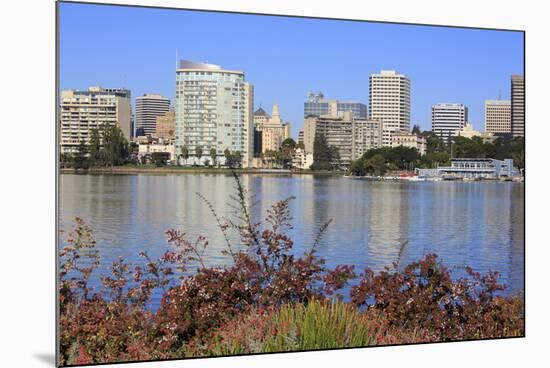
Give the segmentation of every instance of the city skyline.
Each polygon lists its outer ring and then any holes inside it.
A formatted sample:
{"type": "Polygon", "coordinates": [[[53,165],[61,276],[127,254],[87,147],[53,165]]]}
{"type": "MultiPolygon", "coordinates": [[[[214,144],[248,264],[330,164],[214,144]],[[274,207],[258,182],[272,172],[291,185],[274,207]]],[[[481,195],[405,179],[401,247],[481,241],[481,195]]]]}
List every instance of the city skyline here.
{"type": "Polygon", "coordinates": [[[254,110],[261,106],[267,108],[277,102],[292,127],[292,136],[296,139],[303,124],[303,105],[309,92],[322,91],[328,98],[368,103],[368,77],[385,69],[397,70],[411,79],[411,126],[418,123],[423,130],[431,130],[431,105],[444,102],[461,103],[468,106],[470,119],[476,129],[483,130],[485,101],[498,98],[510,99],[510,76],[523,73],[523,32],[501,31],[295,18],[163,9],[149,9],[62,3],[60,13],[61,46],[60,51],[60,89],[84,89],[93,85],[129,88],[132,92],[132,108],[135,109],[135,98],[146,93],[160,94],[174,100],[175,88],[176,48],[180,58],[210,62],[235,70],[242,70],[255,87],[254,110]],[[219,32],[230,27],[232,32],[223,32],[225,42],[220,42],[219,32]],[[263,32],[249,32],[260,26],[263,32]]]}

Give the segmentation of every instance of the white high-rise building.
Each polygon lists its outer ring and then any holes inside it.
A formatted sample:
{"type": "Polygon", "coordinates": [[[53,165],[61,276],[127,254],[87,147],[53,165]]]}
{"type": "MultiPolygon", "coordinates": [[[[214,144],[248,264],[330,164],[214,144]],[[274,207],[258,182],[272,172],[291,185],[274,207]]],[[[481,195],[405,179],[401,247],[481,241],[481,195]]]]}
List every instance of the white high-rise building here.
{"type": "Polygon", "coordinates": [[[435,134],[446,142],[453,137],[458,135],[459,132],[464,128],[465,124],[468,120],[468,109],[465,105],[456,103],[440,103],[432,106],[432,130],[435,134]]]}
{"type": "Polygon", "coordinates": [[[198,145],[203,149],[203,162],[211,148],[216,148],[219,163],[225,163],[224,151],[228,149],[232,152],[241,152],[243,168],[250,166],[253,154],[253,85],[245,81],[245,74],[241,71],[224,70],[217,65],[181,60],[176,71],[176,90],[175,103],[176,125],[176,152],[180,151],[182,146],[186,146],[191,156],[196,155],[198,145]]]}
{"type": "Polygon", "coordinates": [[[62,91],[61,95],[59,116],[60,122],[60,153],[76,153],[81,142],[88,144],[91,130],[116,125],[118,125],[126,139],[130,139],[132,135],[131,130],[131,108],[130,91],[126,89],[93,87],[89,87],[87,91],[68,90],[62,91]]]}
{"type": "Polygon", "coordinates": [[[391,132],[396,131],[401,132],[410,130],[410,81],[406,76],[390,70],[383,70],[378,74],[371,74],[369,80],[369,97],[370,119],[382,121],[383,127],[383,146],[391,146],[391,132]]]}
{"type": "Polygon", "coordinates": [[[154,135],[156,132],[156,118],[163,115],[169,111],[170,105],[170,101],[169,99],[157,94],[145,94],[136,98],[135,119],[135,135],[154,135]]]}
{"type": "Polygon", "coordinates": [[[485,103],[485,131],[496,134],[511,134],[511,100],[486,100],[485,103]]]}

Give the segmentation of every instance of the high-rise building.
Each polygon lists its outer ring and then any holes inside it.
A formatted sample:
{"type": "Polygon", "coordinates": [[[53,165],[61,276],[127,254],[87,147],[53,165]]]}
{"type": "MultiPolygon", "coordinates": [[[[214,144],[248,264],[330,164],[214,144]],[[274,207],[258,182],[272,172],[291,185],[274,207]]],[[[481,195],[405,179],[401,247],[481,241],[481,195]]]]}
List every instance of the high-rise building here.
{"type": "Polygon", "coordinates": [[[164,114],[169,111],[170,103],[169,99],[157,94],[145,94],[136,98],[135,117],[135,128],[137,132],[144,133],[141,135],[154,135],[156,131],[156,117],[164,114]]]}
{"type": "Polygon", "coordinates": [[[60,103],[60,139],[61,153],[73,153],[77,152],[79,144],[83,142],[88,145],[90,136],[90,130],[105,127],[117,125],[122,131],[126,139],[130,139],[132,135],[131,130],[131,94],[129,90],[116,88],[89,87],[87,91],[70,90],[62,91],[60,103]]]}
{"type": "Polygon", "coordinates": [[[369,119],[378,120],[383,123],[383,146],[391,146],[391,133],[394,131],[410,131],[410,81],[407,77],[392,70],[383,70],[378,74],[371,74],[369,80],[369,98],[370,112],[369,119]]]}
{"type": "Polygon", "coordinates": [[[507,135],[511,134],[511,100],[487,100],[485,103],[485,131],[488,132],[499,135],[507,135]]]}
{"type": "Polygon", "coordinates": [[[304,117],[313,116],[329,115],[334,116],[340,116],[347,111],[351,111],[356,118],[362,118],[366,119],[368,110],[365,104],[353,101],[341,101],[334,99],[325,99],[323,93],[319,92],[320,93],[309,93],[307,100],[304,104],[304,117]]]}
{"type": "Polygon", "coordinates": [[[523,75],[513,75],[511,78],[511,132],[514,137],[521,136],[519,137],[524,137],[525,133],[525,83],[523,75]]]}
{"type": "Polygon", "coordinates": [[[432,106],[432,130],[435,134],[446,142],[447,142],[453,137],[457,135],[463,129],[465,124],[468,120],[468,109],[465,105],[456,103],[440,103],[432,106]]]}
{"type": "Polygon", "coordinates": [[[225,162],[224,152],[227,148],[232,152],[240,152],[242,156],[242,164],[244,168],[250,166],[253,154],[253,85],[245,81],[245,74],[241,71],[224,70],[217,65],[181,60],[176,71],[176,101],[175,105],[176,121],[176,151],[180,150],[183,145],[188,148],[190,155],[195,155],[197,146],[201,146],[204,152],[208,152],[212,148],[216,149],[220,163],[225,162]]]}
{"type": "Polygon", "coordinates": [[[382,125],[379,121],[364,119],[355,119],[351,112],[347,112],[340,116],[327,115],[315,116],[309,116],[304,120],[303,137],[305,153],[314,153],[314,142],[317,136],[322,135],[325,137],[328,146],[337,147],[340,158],[338,164],[341,166],[348,166],[352,160],[356,160],[370,149],[382,147],[382,125]]]}
{"type": "Polygon", "coordinates": [[[175,137],[175,112],[169,111],[156,117],[156,126],[155,135],[159,138],[161,138],[169,140],[173,140],[175,137]]]}

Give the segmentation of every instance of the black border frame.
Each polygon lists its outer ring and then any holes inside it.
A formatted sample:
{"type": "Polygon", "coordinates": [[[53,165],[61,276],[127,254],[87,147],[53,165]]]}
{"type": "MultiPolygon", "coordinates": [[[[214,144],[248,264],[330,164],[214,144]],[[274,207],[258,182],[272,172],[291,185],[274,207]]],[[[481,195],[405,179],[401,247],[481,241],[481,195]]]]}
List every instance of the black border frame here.
{"type": "MultiPolygon", "coordinates": [[[[60,221],[59,210],[60,206],[59,185],[60,172],[59,163],[59,136],[60,132],[59,125],[59,108],[60,86],[59,80],[60,70],[60,6],[64,3],[71,4],[92,5],[154,9],[193,11],[198,12],[264,16],[324,20],[342,21],[368,23],[391,24],[436,27],[495,31],[518,32],[523,34],[523,66],[524,88],[524,146],[527,146],[526,124],[527,118],[526,108],[527,104],[526,93],[526,30],[499,28],[449,25],[443,24],[416,23],[359,19],[339,18],[315,16],[281,14],[220,10],[148,5],[140,5],[94,2],[71,0],[55,0],[55,147],[55,232],[55,308],[56,312],[55,319],[55,367],[101,366],[106,365],[176,361],[223,358],[231,357],[252,356],[341,350],[391,347],[417,345],[479,342],[514,339],[522,339],[527,336],[526,275],[526,179],[525,169],[523,174],[524,196],[523,216],[524,214],[523,233],[524,246],[523,255],[523,289],[522,294],[524,306],[524,332],[522,336],[469,339],[453,341],[428,342],[380,345],[359,347],[346,347],[323,349],[297,350],[278,352],[242,354],[174,358],[166,359],[121,361],[105,363],[95,363],[80,365],[59,365],[59,332],[59,300],[58,296],[59,252],[60,235],[59,230],[60,221]]],[[[527,168],[527,160],[525,151],[525,168],[527,168]]]]}

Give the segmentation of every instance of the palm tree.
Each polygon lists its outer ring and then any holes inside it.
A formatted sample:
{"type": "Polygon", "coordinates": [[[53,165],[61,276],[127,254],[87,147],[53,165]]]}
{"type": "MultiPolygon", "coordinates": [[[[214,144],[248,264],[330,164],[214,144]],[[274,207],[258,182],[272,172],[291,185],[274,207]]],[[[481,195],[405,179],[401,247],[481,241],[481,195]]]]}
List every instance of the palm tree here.
{"type": "Polygon", "coordinates": [[[200,166],[200,162],[202,157],[203,151],[203,147],[199,145],[195,147],[195,153],[198,158],[199,164],[200,166]]]}
{"type": "Polygon", "coordinates": [[[210,151],[210,156],[212,161],[212,165],[215,166],[216,164],[217,154],[217,150],[215,148],[211,148],[210,151]]]}
{"type": "Polygon", "coordinates": [[[185,160],[185,164],[187,164],[187,160],[189,157],[189,151],[187,147],[187,146],[183,145],[185,146],[181,146],[181,157],[185,160]]]}

